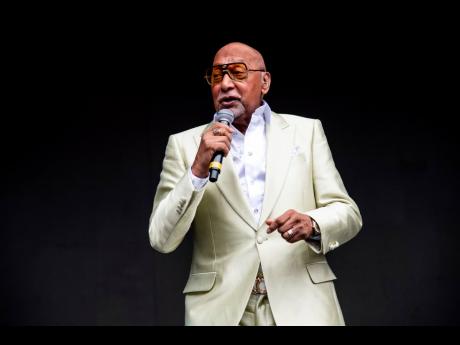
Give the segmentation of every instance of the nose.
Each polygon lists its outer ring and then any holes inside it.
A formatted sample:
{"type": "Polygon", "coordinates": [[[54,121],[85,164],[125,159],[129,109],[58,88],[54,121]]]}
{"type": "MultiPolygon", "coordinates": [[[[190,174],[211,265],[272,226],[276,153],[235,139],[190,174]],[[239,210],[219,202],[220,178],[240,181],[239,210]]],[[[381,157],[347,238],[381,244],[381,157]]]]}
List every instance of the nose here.
{"type": "Polygon", "coordinates": [[[228,74],[229,73],[225,73],[221,82],[221,89],[225,91],[226,90],[234,88],[235,85],[233,81],[228,74]]]}

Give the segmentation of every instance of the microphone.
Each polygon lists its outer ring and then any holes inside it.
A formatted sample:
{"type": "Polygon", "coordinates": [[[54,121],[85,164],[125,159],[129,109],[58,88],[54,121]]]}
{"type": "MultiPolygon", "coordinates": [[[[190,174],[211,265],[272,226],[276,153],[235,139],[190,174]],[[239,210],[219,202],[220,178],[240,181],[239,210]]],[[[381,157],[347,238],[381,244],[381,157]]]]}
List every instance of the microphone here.
{"type": "MultiPolygon", "coordinates": [[[[223,153],[219,151],[214,154],[213,158],[210,163],[209,168],[209,181],[216,182],[221,171],[222,167],[223,153]]],[[[234,119],[234,115],[232,111],[228,109],[222,109],[217,112],[216,117],[216,121],[224,124],[228,126],[232,123],[234,119]]]]}

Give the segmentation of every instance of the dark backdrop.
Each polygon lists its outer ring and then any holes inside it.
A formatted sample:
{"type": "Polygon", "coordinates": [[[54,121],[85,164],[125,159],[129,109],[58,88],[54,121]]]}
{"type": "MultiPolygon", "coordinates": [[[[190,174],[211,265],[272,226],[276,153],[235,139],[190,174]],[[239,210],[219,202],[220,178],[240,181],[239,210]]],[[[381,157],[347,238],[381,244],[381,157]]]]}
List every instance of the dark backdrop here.
{"type": "MultiPolygon", "coordinates": [[[[3,114],[3,185],[1,195],[1,324],[14,325],[179,325],[183,323],[183,288],[187,278],[191,253],[190,235],[174,254],[157,254],[150,247],[146,230],[168,135],[208,122],[213,114],[210,91],[202,76],[218,47],[236,39],[260,49],[272,74],[272,89],[266,98],[273,110],[321,119],[337,166],[349,192],[362,210],[364,229],[354,240],[327,255],[337,278],[336,287],[346,321],[351,325],[423,325],[458,324],[458,229],[456,225],[454,196],[458,189],[456,140],[447,102],[454,93],[443,87],[445,76],[449,74],[449,25],[427,11],[424,18],[393,12],[377,17],[373,11],[365,17],[324,17],[320,20],[313,14],[280,23],[275,15],[261,14],[256,26],[235,28],[231,20],[199,29],[194,21],[157,24],[162,12],[152,12],[150,18],[115,16],[102,12],[92,18],[66,15],[12,29],[19,39],[11,38],[9,71],[13,77],[5,97],[13,106],[3,114]]],[[[200,21],[218,21],[213,17],[196,17],[200,21]]],[[[225,12],[231,19],[237,13],[225,12]]]]}

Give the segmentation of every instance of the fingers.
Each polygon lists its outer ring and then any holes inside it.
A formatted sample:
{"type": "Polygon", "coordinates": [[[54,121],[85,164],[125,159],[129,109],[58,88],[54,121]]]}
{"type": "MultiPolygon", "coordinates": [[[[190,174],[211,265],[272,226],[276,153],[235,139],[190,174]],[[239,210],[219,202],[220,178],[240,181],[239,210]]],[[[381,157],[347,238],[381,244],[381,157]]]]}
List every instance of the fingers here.
{"type": "Polygon", "coordinates": [[[222,151],[226,156],[230,150],[231,146],[232,134],[234,131],[232,128],[221,123],[216,123],[209,127],[202,137],[202,140],[208,152],[209,150],[211,154],[213,154],[218,151],[222,151]],[[220,143],[223,143],[227,146],[224,149],[220,143]]]}
{"type": "Polygon", "coordinates": [[[306,237],[304,228],[300,226],[296,226],[282,233],[281,234],[281,235],[286,241],[290,243],[294,243],[300,240],[304,240],[306,237]]]}
{"type": "Polygon", "coordinates": [[[283,233],[291,229],[297,224],[299,223],[299,220],[295,215],[290,218],[283,224],[278,228],[279,233],[283,233]]]}
{"type": "Polygon", "coordinates": [[[209,152],[211,155],[218,151],[221,151],[225,153],[226,156],[230,150],[231,146],[232,134],[228,131],[229,127],[224,128],[216,127],[208,129],[206,133],[202,137],[202,145],[204,145],[205,150],[209,152]],[[219,135],[212,134],[214,130],[219,131],[219,135]],[[222,144],[224,144],[225,148],[222,147],[222,144]]]}
{"type": "Polygon", "coordinates": [[[294,228],[290,228],[290,229],[282,233],[281,234],[281,235],[284,239],[289,240],[296,234],[296,232],[294,228]]]}
{"type": "Polygon", "coordinates": [[[212,146],[213,151],[216,152],[221,152],[225,155],[223,156],[227,156],[230,150],[230,144],[226,142],[215,142],[212,146]]]}
{"type": "Polygon", "coordinates": [[[297,219],[297,212],[293,210],[288,210],[276,219],[267,219],[267,225],[269,225],[267,232],[270,233],[277,229],[281,232],[284,232],[291,228],[298,220],[297,219]]]}
{"type": "Polygon", "coordinates": [[[228,126],[221,123],[215,123],[206,131],[205,135],[210,136],[215,136],[220,137],[218,136],[223,136],[227,137],[230,142],[232,139],[232,134],[234,131],[234,129],[228,126]]]}
{"type": "Polygon", "coordinates": [[[284,233],[283,236],[286,240],[286,241],[290,243],[294,243],[300,240],[304,240],[305,239],[305,235],[303,229],[303,228],[296,227],[296,228],[291,229],[284,233]]]}
{"type": "Polygon", "coordinates": [[[280,234],[287,242],[292,243],[296,242],[305,238],[308,233],[308,227],[306,223],[303,218],[308,216],[303,215],[293,210],[288,210],[279,217],[275,219],[267,219],[266,224],[268,225],[267,234],[277,230],[280,234]]]}
{"type": "Polygon", "coordinates": [[[218,137],[214,137],[207,139],[206,144],[209,149],[214,153],[219,151],[223,152],[225,156],[227,155],[231,148],[231,143],[226,136],[218,136],[218,137]]]}
{"type": "Polygon", "coordinates": [[[266,221],[267,226],[268,224],[267,233],[270,233],[277,229],[279,225],[278,224],[276,221],[277,220],[270,219],[266,221]]]}
{"type": "Polygon", "coordinates": [[[270,219],[269,224],[267,222],[267,225],[269,225],[267,231],[268,233],[273,232],[273,231],[278,229],[284,224],[285,220],[283,216],[282,216],[275,219],[270,219]]]}

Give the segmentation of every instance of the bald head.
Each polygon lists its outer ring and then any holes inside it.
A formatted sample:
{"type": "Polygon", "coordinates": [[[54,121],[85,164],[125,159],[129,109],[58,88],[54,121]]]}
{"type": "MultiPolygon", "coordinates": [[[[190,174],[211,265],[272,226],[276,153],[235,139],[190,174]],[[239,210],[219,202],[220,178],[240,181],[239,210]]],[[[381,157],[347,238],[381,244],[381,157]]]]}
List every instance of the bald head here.
{"type": "Polygon", "coordinates": [[[213,65],[230,63],[231,62],[238,62],[242,61],[247,63],[249,68],[260,69],[266,69],[265,65],[264,60],[261,54],[255,49],[243,43],[239,42],[232,42],[222,47],[216,54],[214,60],[213,65]]]}

